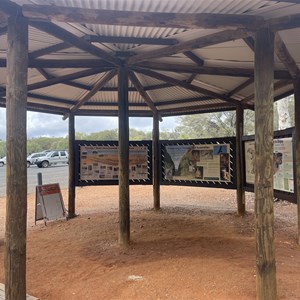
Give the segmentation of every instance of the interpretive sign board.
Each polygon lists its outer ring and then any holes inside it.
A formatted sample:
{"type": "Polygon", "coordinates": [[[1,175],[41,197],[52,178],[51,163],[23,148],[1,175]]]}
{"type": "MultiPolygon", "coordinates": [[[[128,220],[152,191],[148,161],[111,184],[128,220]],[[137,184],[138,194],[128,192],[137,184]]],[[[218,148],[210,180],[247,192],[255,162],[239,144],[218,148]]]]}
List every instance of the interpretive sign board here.
{"type": "Polygon", "coordinates": [[[36,194],[35,217],[35,222],[39,220],[44,220],[45,225],[47,221],[62,219],[66,219],[66,212],[59,184],[55,182],[55,184],[40,185],[36,187],[36,194]]]}
{"type": "MultiPolygon", "coordinates": [[[[119,171],[118,160],[118,146],[116,142],[101,142],[81,141],[77,141],[77,155],[78,159],[77,168],[77,176],[76,185],[110,184],[117,184],[118,182],[119,171]]],[[[151,161],[151,144],[148,142],[131,142],[129,149],[129,178],[131,183],[138,183],[143,184],[152,182],[151,161]]]]}
{"type": "MultiPolygon", "coordinates": [[[[293,146],[291,136],[286,138],[280,138],[274,139],[273,164],[274,185],[274,189],[286,192],[294,192],[294,187],[293,164],[293,146]]],[[[246,141],[244,145],[245,157],[245,166],[246,184],[254,184],[255,178],[255,141],[246,141]]]]}
{"type": "Polygon", "coordinates": [[[235,156],[235,138],[225,138],[221,139],[190,140],[178,141],[165,141],[161,143],[162,157],[162,183],[167,184],[178,184],[193,185],[218,187],[235,188],[235,178],[234,174],[235,156]]]}

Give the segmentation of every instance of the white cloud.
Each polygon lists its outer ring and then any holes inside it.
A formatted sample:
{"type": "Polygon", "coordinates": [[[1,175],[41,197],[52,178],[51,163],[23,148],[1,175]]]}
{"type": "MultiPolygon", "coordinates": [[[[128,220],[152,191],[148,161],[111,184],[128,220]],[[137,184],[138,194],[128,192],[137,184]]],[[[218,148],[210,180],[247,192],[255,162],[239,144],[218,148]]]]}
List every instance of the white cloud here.
{"type": "MultiPolygon", "coordinates": [[[[47,114],[44,113],[28,112],[27,117],[27,134],[28,138],[44,136],[55,137],[62,137],[68,135],[68,120],[62,120],[62,116],[47,114]]],[[[118,117],[85,117],[79,116],[75,118],[75,128],[76,132],[90,133],[118,128],[118,117]]],[[[152,131],[152,125],[153,123],[152,118],[132,118],[130,120],[130,128],[134,128],[138,130],[147,131],[152,131]]],[[[176,127],[178,118],[176,117],[164,117],[162,122],[160,122],[160,129],[166,131],[172,131],[176,127]]],[[[6,112],[4,108],[0,108],[0,139],[5,140],[6,134],[6,112]]]]}

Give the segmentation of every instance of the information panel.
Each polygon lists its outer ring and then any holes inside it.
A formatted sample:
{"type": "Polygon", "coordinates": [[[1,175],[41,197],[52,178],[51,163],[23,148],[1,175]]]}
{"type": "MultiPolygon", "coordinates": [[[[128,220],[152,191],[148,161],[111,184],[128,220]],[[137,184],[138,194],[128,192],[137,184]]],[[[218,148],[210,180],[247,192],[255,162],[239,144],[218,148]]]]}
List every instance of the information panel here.
{"type": "MultiPolygon", "coordinates": [[[[273,165],[274,183],[274,189],[287,192],[294,192],[293,169],[293,151],[292,140],[291,136],[286,138],[274,139],[273,165]]],[[[244,145],[245,153],[245,162],[246,184],[254,184],[255,178],[255,145],[254,141],[246,141],[244,145]]]]}
{"type": "Polygon", "coordinates": [[[233,184],[233,141],[215,142],[205,143],[200,141],[192,143],[189,141],[184,141],[180,143],[163,145],[163,159],[162,163],[163,167],[163,182],[172,181],[176,182],[181,181],[193,183],[201,183],[212,184],[221,183],[226,185],[233,184]]]}
{"type": "Polygon", "coordinates": [[[47,221],[53,220],[66,219],[66,212],[59,184],[55,182],[55,184],[40,185],[36,187],[36,192],[35,215],[35,222],[39,220],[44,220],[45,225],[47,221]]]}
{"type": "MultiPolygon", "coordinates": [[[[86,143],[80,143],[78,146],[79,165],[78,163],[78,178],[77,185],[102,184],[117,184],[118,182],[119,171],[118,160],[118,145],[114,142],[100,144],[99,142],[90,142],[86,143]]],[[[150,169],[151,165],[150,158],[151,153],[149,143],[138,142],[130,145],[129,152],[129,179],[133,182],[143,183],[152,181],[150,169]]]]}

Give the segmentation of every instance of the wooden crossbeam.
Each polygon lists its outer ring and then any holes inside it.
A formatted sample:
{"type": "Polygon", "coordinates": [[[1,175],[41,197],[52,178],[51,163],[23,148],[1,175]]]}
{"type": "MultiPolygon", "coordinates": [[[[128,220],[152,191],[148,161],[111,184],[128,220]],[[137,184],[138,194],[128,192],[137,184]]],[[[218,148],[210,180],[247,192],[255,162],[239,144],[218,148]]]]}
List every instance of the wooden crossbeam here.
{"type": "MultiPolygon", "coordinates": [[[[275,91],[284,87],[287,85],[292,83],[292,80],[281,80],[277,82],[274,85],[274,91],[275,91]]],[[[247,103],[254,100],[255,96],[254,92],[253,94],[250,95],[246,97],[241,101],[243,105],[244,104],[248,104],[247,103]]]]}
{"type": "Polygon", "coordinates": [[[230,97],[236,94],[240,91],[247,87],[254,82],[254,78],[250,78],[248,79],[241,84],[239,85],[234,89],[228,93],[226,95],[230,97]]]}
{"type": "MultiPolygon", "coordinates": [[[[47,80],[31,84],[28,85],[27,88],[28,91],[42,88],[66,82],[72,80],[88,76],[90,76],[107,70],[103,69],[95,68],[96,69],[91,69],[85,70],[70,74],[52,78],[48,79],[47,80]]],[[[6,92],[4,88],[0,93],[0,97],[5,96],[6,92]]]]}
{"type": "Polygon", "coordinates": [[[270,1],[277,2],[275,3],[281,2],[295,4],[300,4],[300,0],[268,0],[270,1]]]}
{"type": "Polygon", "coordinates": [[[105,36],[93,35],[89,35],[85,37],[85,41],[86,40],[90,42],[106,43],[121,44],[140,44],[159,45],[174,45],[178,43],[179,42],[175,39],[171,38],[143,38],[139,37],[119,36],[105,36]]]}
{"type": "MultiPolygon", "coordinates": [[[[83,59],[85,60],[71,59],[60,60],[52,59],[32,59],[30,60],[29,61],[29,67],[32,68],[56,68],[54,69],[63,68],[102,68],[100,67],[107,68],[112,68],[111,64],[105,61],[96,59],[83,59]]],[[[6,66],[6,62],[4,59],[0,60],[0,66],[6,66]]]]}
{"type": "Polygon", "coordinates": [[[110,63],[114,65],[118,65],[122,62],[118,58],[114,57],[108,53],[101,49],[78,37],[58,26],[52,23],[48,22],[32,21],[30,25],[59,39],[72,45],[97,57],[99,57],[110,63]]]}
{"type": "Polygon", "coordinates": [[[201,13],[194,14],[186,13],[167,13],[127,11],[107,10],[91,9],[72,7],[65,7],[50,5],[23,5],[22,9],[23,15],[31,19],[37,19],[46,21],[53,20],[63,22],[71,22],[87,24],[99,24],[125,26],[161,27],[174,28],[250,28],[255,29],[262,25],[264,21],[262,17],[247,15],[221,14],[201,13]]]}
{"type": "Polygon", "coordinates": [[[130,71],[129,72],[129,78],[132,83],[140,94],[144,100],[153,112],[154,114],[158,113],[157,109],[154,104],[153,101],[146,91],[144,90],[143,86],[138,79],[134,72],[130,71]]]}
{"type": "Polygon", "coordinates": [[[275,52],[278,57],[288,70],[292,78],[295,78],[299,76],[299,69],[296,63],[290,54],[286,46],[280,36],[278,32],[277,32],[275,36],[275,52]]]}
{"type": "Polygon", "coordinates": [[[7,0],[4,0],[0,1],[0,10],[8,16],[13,16],[20,15],[22,14],[21,9],[21,7],[15,3],[11,1],[7,0]]]}
{"type": "MultiPolygon", "coordinates": [[[[202,114],[202,110],[209,110],[209,112],[211,112],[212,106],[208,104],[204,105],[195,105],[180,107],[172,108],[171,110],[169,109],[162,109],[161,108],[160,113],[175,112],[177,113],[182,112],[201,112],[202,114]]],[[[227,109],[230,108],[234,109],[235,107],[236,106],[230,103],[221,103],[219,104],[214,104],[214,108],[219,109],[217,108],[221,108],[221,112],[222,110],[223,112],[225,107],[227,109]]]]}
{"type": "Polygon", "coordinates": [[[46,79],[48,80],[49,79],[54,78],[46,72],[43,68],[37,68],[36,70],[46,79]]]}
{"type": "MultiPolygon", "coordinates": [[[[198,66],[169,63],[157,62],[144,62],[137,65],[140,67],[147,68],[164,71],[183,73],[205,74],[210,75],[226,76],[239,77],[254,77],[254,69],[240,68],[216,67],[198,66]]],[[[277,70],[273,72],[276,79],[290,79],[291,77],[288,71],[277,70]]]]}
{"type": "Polygon", "coordinates": [[[231,98],[214,92],[201,87],[196,86],[191,84],[184,81],[179,80],[172,77],[161,74],[150,70],[139,68],[134,68],[134,71],[141,73],[147,76],[155,78],[161,80],[165,82],[170,83],[176,86],[176,85],[184,88],[190,90],[206,95],[214,97],[217,99],[220,99],[227,102],[235,104],[240,104],[240,101],[231,98]]]}
{"type": "MultiPolygon", "coordinates": [[[[70,113],[74,113],[75,112],[83,105],[89,100],[90,100],[93,95],[94,95],[108,82],[117,74],[117,70],[115,68],[104,75],[95,85],[92,89],[92,90],[87,93],[71,108],[70,109],[70,113]]],[[[63,120],[67,119],[69,115],[69,113],[64,115],[63,120]]]]}
{"type": "Polygon", "coordinates": [[[179,43],[175,45],[162,48],[139,54],[129,58],[128,63],[132,65],[151,59],[162,57],[169,56],[184,52],[191,51],[194,49],[204,48],[205,47],[230,41],[247,37],[252,34],[244,30],[238,29],[236,30],[226,30],[201,37],[188,41],[179,43]]]}
{"type": "Polygon", "coordinates": [[[255,42],[253,38],[254,37],[247,37],[243,39],[244,41],[253,52],[255,51],[255,42]]]}
{"type": "Polygon", "coordinates": [[[202,66],[204,65],[204,60],[203,60],[196,55],[191,51],[186,51],[182,53],[184,54],[184,55],[197,64],[197,65],[202,66]]]}
{"type": "Polygon", "coordinates": [[[48,47],[29,53],[29,59],[31,60],[36,58],[42,56],[53,53],[54,52],[60,51],[71,47],[71,44],[66,42],[64,42],[54,45],[52,45],[48,47]]]}
{"type": "Polygon", "coordinates": [[[275,31],[278,31],[291,29],[300,27],[300,15],[299,13],[297,14],[289,15],[277,18],[269,19],[267,22],[271,28],[275,31]]]}

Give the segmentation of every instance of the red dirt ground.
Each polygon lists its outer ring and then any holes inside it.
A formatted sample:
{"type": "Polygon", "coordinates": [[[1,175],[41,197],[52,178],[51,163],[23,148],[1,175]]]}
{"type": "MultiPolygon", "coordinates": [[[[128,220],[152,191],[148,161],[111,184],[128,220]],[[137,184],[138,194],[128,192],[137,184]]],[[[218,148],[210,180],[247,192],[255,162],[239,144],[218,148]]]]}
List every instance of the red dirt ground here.
{"type": "MultiPolygon", "coordinates": [[[[148,186],[134,186],[130,187],[131,201],[131,244],[129,248],[118,247],[118,187],[105,187],[87,187],[77,189],[77,212],[81,215],[73,220],[52,222],[45,226],[40,222],[34,226],[34,195],[29,195],[27,259],[27,287],[28,293],[43,300],[78,299],[192,299],[211,300],[256,299],[255,276],[255,246],[253,204],[253,194],[247,194],[247,215],[243,218],[236,215],[235,192],[221,189],[194,188],[190,187],[161,187],[162,210],[158,212],[152,211],[152,188],[148,186]],[[131,275],[140,276],[131,280],[131,275]]],[[[296,205],[281,201],[274,204],[275,214],[276,254],[278,295],[279,299],[300,299],[300,249],[297,245],[297,210],[296,205]]],[[[5,200],[0,198],[0,282],[4,282],[3,268],[5,200]]],[[[63,191],[65,202],[68,194],[63,191]]]]}

